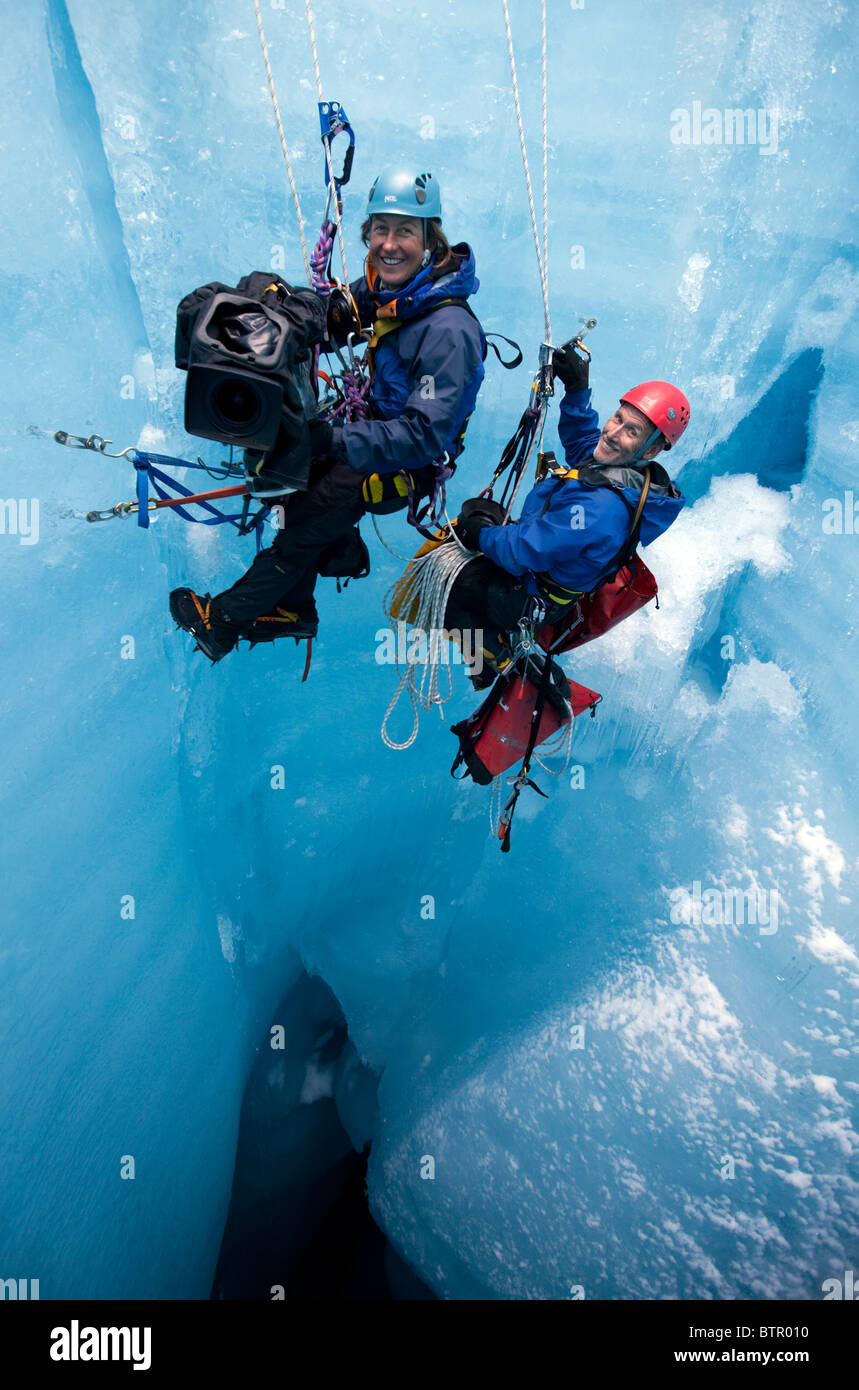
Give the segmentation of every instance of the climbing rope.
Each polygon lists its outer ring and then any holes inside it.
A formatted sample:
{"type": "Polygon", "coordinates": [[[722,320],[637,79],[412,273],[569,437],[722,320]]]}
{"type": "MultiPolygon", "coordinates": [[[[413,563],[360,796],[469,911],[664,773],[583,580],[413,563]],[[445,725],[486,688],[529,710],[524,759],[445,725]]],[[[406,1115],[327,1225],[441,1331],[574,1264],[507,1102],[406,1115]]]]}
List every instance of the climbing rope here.
{"type": "Polygon", "coordinates": [[[525,176],[534,241],[544,307],[545,329],[545,341],[551,343],[551,330],[548,295],[548,233],[547,102],[546,9],[546,0],[541,0],[543,40],[542,50],[543,130],[543,178],[544,251],[541,251],[534,196],[524,134],[511,26],[507,0],[502,0],[513,91],[514,104],[525,176]]]}
{"type": "MultiPolygon", "coordinates": [[[[551,336],[548,289],[548,112],[547,89],[547,21],[546,0],[541,0],[542,198],[542,246],[525,139],[508,0],[502,0],[515,110],[543,303],[545,338],[540,350],[540,363],[532,385],[530,400],[489,484],[481,495],[491,495],[494,484],[509,470],[501,498],[505,521],[509,520],[535,446],[542,438],[552,389],[551,336]]],[[[408,615],[414,626],[427,634],[443,630],[448,598],[456,578],[473,556],[461,546],[444,511],[447,528],[457,545],[443,544],[410,561],[405,575],[386,598],[386,612],[392,617],[392,596],[396,595],[396,612],[408,615]]],[[[382,724],[382,738],[388,747],[401,750],[410,746],[418,735],[419,711],[445,702],[439,691],[438,653],[428,649],[423,673],[419,679],[413,662],[401,673],[398,688],[389,705],[382,724]],[[392,741],[386,729],[393,710],[406,689],[414,711],[411,735],[403,744],[392,741]]],[[[532,639],[531,623],[527,632],[523,626],[523,643],[532,639]]],[[[432,521],[440,527],[440,518],[433,514],[432,521]]],[[[452,693],[452,676],[448,670],[448,681],[452,693]]],[[[560,739],[550,751],[562,745],[560,739]]]]}
{"type": "Polygon", "coordinates": [[[376,515],[371,513],[371,518],[376,535],[383,547],[395,558],[407,564],[411,564],[412,556],[404,556],[395,551],[387,542],[384,538],[379,528],[376,515]]]}
{"type": "Polygon", "coordinates": [[[503,806],[503,797],[504,779],[503,774],[499,774],[493,780],[490,787],[488,812],[489,816],[490,834],[493,839],[497,839],[500,826],[503,806]]]}
{"type": "MultiPolygon", "coordinates": [[[[349,281],[344,240],[342,229],[340,200],[334,177],[329,139],[324,136],[323,141],[325,152],[329,183],[332,199],[343,272],[343,284],[348,287],[349,281]]],[[[319,104],[323,104],[323,96],[320,70],[311,5],[309,0],[305,0],[305,5],[319,104]]]]}
{"type": "Polygon", "coordinates": [[[313,278],[308,254],[305,230],[298,193],[293,174],[280,113],[263,25],[259,0],[253,0],[260,40],[273,107],[289,183],[295,205],[300,234],[302,251],[308,283],[312,288],[313,278]]]}
{"type": "MultiPolygon", "coordinates": [[[[327,269],[335,233],[339,244],[344,289],[348,293],[350,283],[343,235],[340,185],[348,180],[354,143],[354,136],[339,103],[324,103],[321,76],[311,0],[304,0],[317,93],[327,174],[327,195],[322,225],[317,243],[309,255],[304,223],[279,108],[259,1],[253,0],[258,29],[275,117],[300,231],[302,252],[308,283],[318,293],[327,297],[338,282],[329,280],[327,269]],[[331,150],[332,137],[345,129],[350,135],[350,146],[340,179],[335,178],[331,150]],[[333,206],[334,223],[329,220],[329,209],[333,206]]],[[[338,351],[344,369],[339,384],[342,401],[332,414],[344,411],[347,420],[365,418],[367,411],[365,398],[369,383],[350,346],[350,365],[346,365],[338,351]]],[[[314,365],[318,365],[319,352],[317,348],[314,365]]]]}
{"type": "Polygon", "coordinates": [[[543,263],[545,282],[546,341],[551,341],[551,337],[548,306],[548,274],[549,270],[548,249],[548,119],[547,96],[547,14],[545,0],[541,2],[541,76],[542,98],[542,144],[543,166],[543,263]]]}
{"type": "Polygon", "coordinates": [[[381,725],[381,737],[387,747],[398,751],[412,746],[418,734],[420,709],[427,711],[450,700],[453,694],[453,678],[450,662],[441,661],[441,633],[445,626],[444,620],[451,589],[462,571],[475,557],[452,532],[455,544],[445,543],[412,561],[406,576],[395,584],[385,597],[385,613],[393,623],[392,602],[396,593],[398,612],[414,612],[412,627],[424,633],[427,647],[426,662],[408,663],[403,673],[397,656],[399,684],[389,704],[381,725]],[[402,695],[407,689],[413,713],[412,731],[405,742],[395,742],[387,732],[388,723],[402,695]],[[443,665],[447,669],[448,693],[443,696],[440,691],[440,669],[443,665]],[[419,665],[422,672],[419,680],[417,673],[419,665]]]}
{"type": "Polygon", "coordinates": [[[548,290],[548,112],[547,89],[547,15],[546,0],[541,0],[541,90],[542,112],[542,170],[543,178],[542,201],[543,241],[541,246],[534,195],[525,140],[508,0],[502,0],[505,27],[511,74],[513,97],[544,310],[544,341],[540,353],[540,365],[533,384],[530,402],[493,478],[490,489],[502,472],[512,465],[513,486],[508,497],[506,487],[502,500],[506,508],[505,521],[509,517],[525,476],[534,445],[542,440],[551,392],[551,327],[548,290]]]}

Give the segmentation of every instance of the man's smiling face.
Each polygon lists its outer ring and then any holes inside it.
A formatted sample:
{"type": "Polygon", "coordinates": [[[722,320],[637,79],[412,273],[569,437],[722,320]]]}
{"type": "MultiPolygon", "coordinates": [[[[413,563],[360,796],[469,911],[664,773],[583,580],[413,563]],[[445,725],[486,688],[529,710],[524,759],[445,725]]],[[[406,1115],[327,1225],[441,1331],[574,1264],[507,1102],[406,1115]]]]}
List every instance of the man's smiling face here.
{"type": "MultiPolygon", "coordinates": [[[[592,455],[597,463],[622,465],[630,462],[653,432],[653,425],[641,411],[626,403],[621,403],[615,413],[604,425],[599,442],[592,455]]],[[[647,451],[645,458],[652,458],[664,446],[661,436],[647,451]]]]}

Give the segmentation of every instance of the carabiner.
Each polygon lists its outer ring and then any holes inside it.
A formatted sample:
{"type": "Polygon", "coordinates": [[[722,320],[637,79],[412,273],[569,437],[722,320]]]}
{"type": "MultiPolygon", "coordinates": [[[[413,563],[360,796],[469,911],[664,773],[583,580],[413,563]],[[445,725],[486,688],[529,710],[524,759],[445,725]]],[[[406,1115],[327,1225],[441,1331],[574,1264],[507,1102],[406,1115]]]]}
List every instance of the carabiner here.
{"type": "Polygon", "coordinates": [[[583,354],[590,358],[591,354],[589,349],[584,346],[583,340],[597,325],[597,320],[592,317],[579,319],[579,321],[582,325],[580,332],[564,342],[558,350],[560,351],[567,347],[580,348],[583,354]]]}
{"type": "Polygon", "coordinates": [[[116,517],[122,517],[128,515],[127,507],[131,504],[117,503],[113,508],[101,511],[91,511],[86,514],[86,521],[91,522],[104,521],[116,517]]]}
{"type": "Polygon", "coordinates": [[[111,453],[106,446],[114,441],[95,434],[86,437],[76,436],[61,430],[57,430],[54,435],[55,442],[71,447],[80,448],[99,452],[109,457],[118,458],[129,457],[133,463],[137,453],[135,446],[130,446],[118,453],[111,453]]]}
{"type": "Polygon", "coordinates": [[[532,622],[523,616],[518,623],[520,638],[511,658],[510,664],[517,662],[520,656],[533,654],[541,650],[534,639],[532,622]]]}
{"type": "Polygon", "coordinates": [[[356,357],[353,341],[356,336],[354,331],[347,335],[346,345],[351,369],[354,371],[358,365],[358,360],[356,357]]]}

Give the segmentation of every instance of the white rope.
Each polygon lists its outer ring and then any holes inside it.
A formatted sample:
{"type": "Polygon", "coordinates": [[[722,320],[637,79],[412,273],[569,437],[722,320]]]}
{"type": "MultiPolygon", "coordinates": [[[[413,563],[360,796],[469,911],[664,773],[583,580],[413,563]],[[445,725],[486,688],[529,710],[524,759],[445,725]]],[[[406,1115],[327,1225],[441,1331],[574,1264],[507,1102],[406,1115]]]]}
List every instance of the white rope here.
{"type": "Polygon", "coordinates": [[[574,716],[570,705],[570,715],[568,723],[560,728],[554,736],[554,743],[550,737],[542,748],[543,757],[553,757],[562,752],[565,752],[564,763],[560,768],[555,769],[548,767],[534,748],[533,760],[548,774],[552,776],[561,776],[567,769],[570,760],[574,727],[574,716]]]}
{"type": "MultiPolygon", "coordinates": [[[[339,202],[335,185],[329,140],[326,137],[323,141],[325,151],[330,193],[333,205],[342,265],[344,286],[348,288],[350,282],[347,268],[345,246],[342,229],[339,202]]],[[[321,77],[310,0],[304,0],[312,52],[318,99],[321,104],[323,100],[321,77]]]]}
{"type": "MultiPolygon", "coordinates": [[[[544,307],[545,329],[545,340],[551,343],[551,329],[549,311],[547,270],[541,250],[533,191],[525,141],[508,5],[507,0],[502,0],[512,80],[514,103],[524,169],[534,241],[544,307]]],[[[547,229],[548,216],[547,193],[547,168],[544,161],[544,229],[547,229]]],[[[546,51],[544,42],[543,55],[543,84],[545,93],[546,51]]],[[[544,141],[546,140],[547,120],[544,103],[544,141]]],[[[543,0],[543,22],[545,27],[545,0],[543,0]]]]}
{"type": "MultiPolygon", "coordinates": [[[[476,557],[455,538],[456,544],[445,543],[412,561],[410,570],[385,596],[385,613],[393,623],[391,608],[395,594],[399,612],[415,612],[412,628],[423,632],[426,643],[426,662],[410,663],[402,673],[397,653],[398,687],[387,708],[381,727],[381,736],[386,746],[394,750],[402,750],[412,745],[418,734],[420,709],[429,710],[450,700],[453,695],[453,677],[450,662],[442,659],[442,630],[450,592],[461,571],[476,557]],[[407,689],[412,708],[413,722],[411,733],[405,742],[395,742],[387,732],[388,722],[402,695],[407,689]],[[438,686],[441,666],[447,670],[448,694],[442,695],[438,686]]],[[[448,648],[445,641],[443,655],[448,656],[448,648]]]]}
{"type": "Polygon", "coordinates": [[[541,0],[542,50],[541,76],[542,94],[542,141],[543,163],[543,262],[545,289],[546,341],[551,342],[548,302],[548,274],[549,270],[548,247],[548,121],[547,98],[547,23],[546,0],[541,0]]]}
{"type": "Polygon", "coordinates": [[[384,538],[379,528],[376,515],[371,513],[371,517],[377,538],[388,552],[397,559],[406,563],[411,563],[412,556],[402,556],[389,545],[384,538]]]}
{"type": "Polygon", "coordinates": [[[490,833],[493,838],[498,838],[498,834],[503,806],[504,781],[503,774],[499,774],[494,778],[490,788],[489,815],[490,833]]]}
{"type": "Polygon", "coordinates": [[[287,172],[288,179],[295,205],[299,227],[302,251],[308,282],[312,286],[313,282],[307,247],[305,231],[296,184],[294,178],[279,109],[260,8],[259,0],[253,0],[259,34],[274,112],[287,172]]]}

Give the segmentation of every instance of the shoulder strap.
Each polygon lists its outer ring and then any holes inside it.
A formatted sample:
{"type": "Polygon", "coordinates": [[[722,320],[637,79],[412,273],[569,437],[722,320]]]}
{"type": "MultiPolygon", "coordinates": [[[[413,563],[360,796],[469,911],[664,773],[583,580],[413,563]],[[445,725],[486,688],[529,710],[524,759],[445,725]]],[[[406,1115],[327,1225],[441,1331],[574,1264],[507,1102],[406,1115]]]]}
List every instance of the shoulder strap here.
{"type": "Polygon", "coordinates": [[[487,345],[492,349],[501,365],[506,369],[511,370],[520,365],[523,360],[523,353],[518,343],[502,334],[492,332],[484,335],[487,341],[487,345]],[[516,351],[515,357],[509,361],[503,359],[496,344],[489,340],[498,337],[516,351]]]}
{"type": "Polygon", "coordinates": [[[518,343],[502,334],[493,332],[487,333],[465,297],[457,296],[451,296],[430,305],[421,313],[415,316],[410,322],[429,315],[444,307],[451,305],[462,307],[474,320],[480,329],[482,338],[482,360],[486,359],[488,347],[492,349],[501,365],[506,369],[515,369],[523,360],[522,351],[518,343]],[[509,361],[505,361],[495,343],[489,340],[498,337],[516,351],[515,357],[509,361]]]}
{"type": "Polygon", "coordinates": [[[630,532],[626,540],[610,563],[591,587],[591,592],[610,579],[631,559],[638,546],[642,516],[650,489],[651,479],[651,472],[649,464],[645,469],[644,481],[637,506],[634,508],[621,490],[613,484],[605,481],[596,485],[607,487],[621,499],[633,516],[630,532]]]}

